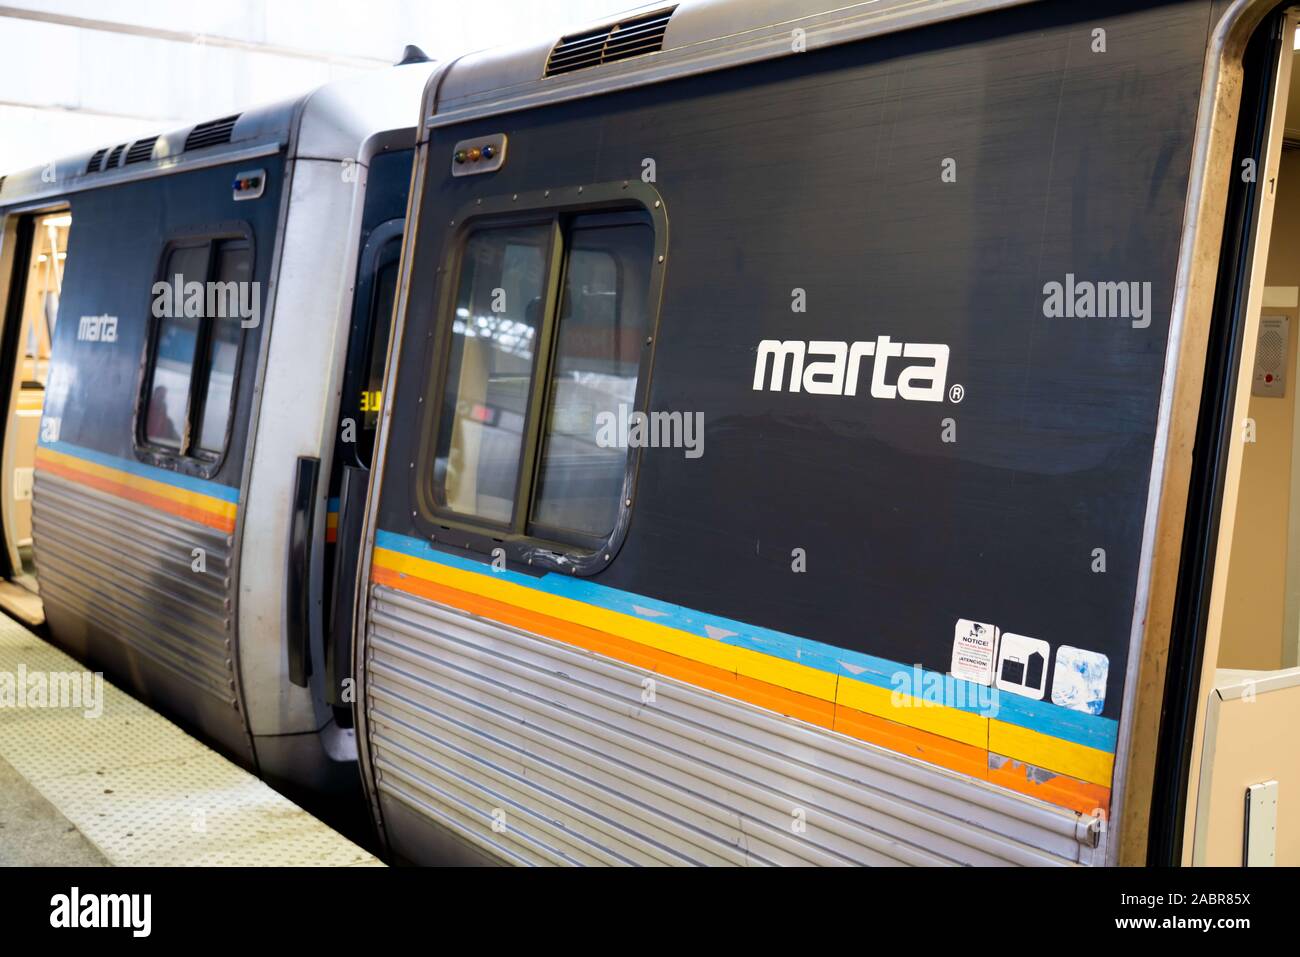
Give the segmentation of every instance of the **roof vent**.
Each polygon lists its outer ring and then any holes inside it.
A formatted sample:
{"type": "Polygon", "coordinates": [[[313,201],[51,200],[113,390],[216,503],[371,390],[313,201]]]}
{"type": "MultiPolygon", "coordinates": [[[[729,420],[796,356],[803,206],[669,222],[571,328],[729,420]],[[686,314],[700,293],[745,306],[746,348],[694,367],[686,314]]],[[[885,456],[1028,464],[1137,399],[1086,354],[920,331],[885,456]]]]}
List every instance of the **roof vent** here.
{"type": "Polygon", "coordinates": [[[94,153],[87,165],[86,174],[97,172],[101,170],[103,161],[108,152],[108,148],[102,148],[94,153]]]}
{"type": "Polygon", "coordinates": [[[154,147],[159,135],[154,135],[134,142],[126,154],[125,165],[151,161],[154,147]]]}
{"type": "Polygon", "coordinates": [[[114,147],[104,164],[104,169],[112,169],[117,167],[127,144],[124,143],[114,147]]]}
{"type": "Polygon", "coordinates": [[[551,77],[608,63],[661,51],[667,26],[676,6],[613,23],[587,32],[562,37],[550,53],[543,77],[551,77]]]}
{"type": "Polygon", "coordinates": [[[429,62],[430,58],[419,46],[409,44],[405,46],[401,59],[394,65],[398,66],[419,63],[429,62]]]}
{"type": "Polygon", "coordinates": [[[241,114],[236,114],[227,117],[198,124],[191,130],[186,139],[184,146],[185,152],[231,142],[233,127],[241,114]]]}

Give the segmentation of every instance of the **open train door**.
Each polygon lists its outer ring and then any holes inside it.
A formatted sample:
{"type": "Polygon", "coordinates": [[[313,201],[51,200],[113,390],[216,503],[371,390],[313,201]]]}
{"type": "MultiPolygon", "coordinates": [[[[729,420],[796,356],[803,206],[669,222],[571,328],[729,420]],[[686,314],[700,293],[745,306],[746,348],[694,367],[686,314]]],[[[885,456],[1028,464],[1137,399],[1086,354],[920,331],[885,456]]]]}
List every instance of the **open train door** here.
{"type": "Polygon", "coordinates": [[[1229,181],[1224,188],[1226,210],[1201,396],[1188,395],[1182,413],[1197,416],[1186,524],[1183,532],[1159,737],[1155,763],[1147,862],[1154,864],[1261,866],[1300,864],[1300,818],[1293,799],[1300,786],[1300,757],[1292,733],[1300,719],[1300,416],[1296,415],[1298,323],[1300,319],[1300,71],[1295,62],[1300,18],[1295,7],[1271,11],[1249,39],[1242,62],[1242,96],[1229,181]]]}
{"type": "Polygon", "coordinates": [[[5,541],[0,551],[0,608],[30,625],[42,624],[45,617],[37,583],[32,534],[33,480],[36,448],[42,429],[57,429],[57,423],[42,423],[42,412],[50,365],[52,342],[58,315],[72,216],[66,205],[28,210],[5,217],[0,245],[0,299],[4,323],[0,336],[0,400],[3,404],[3,450],[0,454],[0,513],[5,541]]]}

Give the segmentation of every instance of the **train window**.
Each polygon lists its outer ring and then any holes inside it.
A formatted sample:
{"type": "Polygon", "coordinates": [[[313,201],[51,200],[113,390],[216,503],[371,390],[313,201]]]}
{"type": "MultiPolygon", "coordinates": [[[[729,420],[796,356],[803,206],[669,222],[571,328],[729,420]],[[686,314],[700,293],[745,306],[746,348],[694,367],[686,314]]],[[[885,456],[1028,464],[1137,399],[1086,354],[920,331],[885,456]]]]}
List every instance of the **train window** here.
{"type": "Polygon", "coordinates": [[[551,228],[550,223],[482,229],[470,234],[464,248],[458,287],[434,468],[435,497],[439,505],[454,513],[502,524],[512,521],[537,344],[540,338],[551,228]]]}
{"type": "Polygon", "coordinates": [[[641,377],[653,325],[652,278],[656,270],[657,221],[646,208],[544,212],[494,221],[487,215],[466,233],[459,250],[458,285],[448,292],[448,326],[443,379],[431,387],[442,399],[434,408],[430,506],[441,528],[489,550],[502,544],[533,561],[563,561],[570,572],[595,561],[617,534],[631,461],[630,443],[617,432],[644,399],[641,377]]]}
{"type": "Polygon", "coordinates": [[[234,386],[242,335],[241,311],[246,302],[253,272],[252,245],[247,238],[185,238],[170,245],[164,256],[161,279],[171,290],[166,309],[157,309],[143,399],[143,420],[140,431],[144,444],[171,455],[215,463],[224,451],[234,399],[234,386]],[[204,294],[197,300],[191,298],[191,284],[198,283],[204,294]],[[201,309],[191,305],[201,300],[201,309]]]}
{"type": "MultiPolygon", "coordinates": [[[[186,416],[191,388],[192,369],[199,336],[199,318],[184,315],[183,310],[168,310],[171,314],[158,318],[154,359],[144,433],[149,444],[180,450],[185,444],[186,416]]],[[[177,276],[181,284],[205,280],[208,250],[206,245],[174,247],[167,260],[164,274],[170,282],[177,276]]]]}
{"type": "MultiPolygon", "coordinates": [[[[362,417],[357,444],[361,461],[367,464],[371,461],[382,403],[382,390],[399,266],[396,256],[377,269],[370,330],[365,367],[365,380],[361,404],[362,417]]],[[[400,251],[400,241],[396,240],[390,243],[395,252],[400,251]]]]}
{"type": "MultiPolygon", "coordinates": [[[[203,452],[218,456],[224,445],[232,407],[233,385],[241,335],[241,321],[238,315],[209,317],[210,331],[206,367],[206,385],[197,448],[203,452]]],[[[216,281],[220,283],[236,282],[242,284],[251,282],[252,274],[251,251],[247,243],[220,243],[217,258],[216,281]]]]}
{"type": "Polygon", "coordinates": [[[599,441],[601,422],[626,422],[633,409],[643,344],[648,328],[647,303],[654,237],[649,221],[620,222],[588,218],[575,220],[568,234],[566,262],[555,349],[548,391],[548,407],[531,518],[535,531],[553,539],[583,543],[585,539],[603,540],[613,532],[620,503],[627,456],[626,443],[599,441]]]}

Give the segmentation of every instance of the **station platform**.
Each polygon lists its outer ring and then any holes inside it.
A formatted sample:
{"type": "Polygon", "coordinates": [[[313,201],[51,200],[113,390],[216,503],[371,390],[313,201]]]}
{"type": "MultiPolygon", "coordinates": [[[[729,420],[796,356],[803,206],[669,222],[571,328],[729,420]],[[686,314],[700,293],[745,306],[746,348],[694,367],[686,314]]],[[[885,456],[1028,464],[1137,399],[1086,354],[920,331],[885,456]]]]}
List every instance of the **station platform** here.
{"type": "Polygon", "coordinates": [[[106,680],[91,681],[89,694],[73,708],[54,700],[54,676],[86,676],[82,665],[16,622],[0,614],[0,866],[383,866],[377,858],[106,680]],[[46,681],[46,694],[34,693],[46,681]]]}

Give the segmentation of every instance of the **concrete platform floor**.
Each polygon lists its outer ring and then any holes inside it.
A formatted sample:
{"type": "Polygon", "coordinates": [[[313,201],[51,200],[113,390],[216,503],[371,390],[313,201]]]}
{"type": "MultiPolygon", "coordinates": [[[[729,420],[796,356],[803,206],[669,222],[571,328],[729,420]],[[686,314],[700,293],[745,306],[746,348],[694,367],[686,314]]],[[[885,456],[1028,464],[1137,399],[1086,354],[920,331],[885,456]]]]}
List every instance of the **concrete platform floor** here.
{"type": "Polygon", "coordinates": [[[0,865],[128,865],[379,866],[374,856],[109,682],[86,673],[79,663],[11,619],[0,615],[0,865]],[[90,699],[70,703],[73,680],[90,699]],[[31,691],[43,683],[48,691],[39,698],[31,691]]]}
{"type": "Polygon", "coordinates": [[[76,867],[107,866],[109,862],[56,807],[43,797],[7,762],[0,758],[0,866],[67,866],[76,867]]]}

